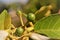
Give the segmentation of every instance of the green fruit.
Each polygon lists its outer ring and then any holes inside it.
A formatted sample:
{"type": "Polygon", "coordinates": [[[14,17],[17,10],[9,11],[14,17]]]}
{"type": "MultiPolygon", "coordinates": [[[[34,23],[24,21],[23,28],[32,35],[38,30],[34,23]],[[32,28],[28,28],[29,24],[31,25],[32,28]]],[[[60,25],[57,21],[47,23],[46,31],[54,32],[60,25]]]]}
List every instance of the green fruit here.
{"type": "Polygon", "coordinates": [[[15,35],[17,36],[21,36],[22,35],[24,31],[22,27],[18,27],[16,30],[15,35]]]}
{"type": "Polygon", "coordinates": [[[30,21],[34,21],[35,19],[35,15],[33,13],[29,13],[27,16],[27,19],[30,21]]]}

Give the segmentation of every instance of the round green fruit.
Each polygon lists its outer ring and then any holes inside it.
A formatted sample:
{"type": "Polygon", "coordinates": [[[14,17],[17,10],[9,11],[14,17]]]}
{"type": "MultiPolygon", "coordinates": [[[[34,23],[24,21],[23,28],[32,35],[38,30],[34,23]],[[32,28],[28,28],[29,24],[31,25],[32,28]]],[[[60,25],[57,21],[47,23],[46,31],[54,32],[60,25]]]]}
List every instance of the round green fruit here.
{"type": "Polygon", "coordinates": [[[21,36],[22,35],[24,31],[22,27],[19,27],[16,29],[16,33],[15,31],[16,36],[21,36]]]}
{"type": "Polygon", "coordinates": [[[27,16],[27,19],[30,21],[34,21],[35,19],[35,14],[31,13],[30,12],[27,16]]]}

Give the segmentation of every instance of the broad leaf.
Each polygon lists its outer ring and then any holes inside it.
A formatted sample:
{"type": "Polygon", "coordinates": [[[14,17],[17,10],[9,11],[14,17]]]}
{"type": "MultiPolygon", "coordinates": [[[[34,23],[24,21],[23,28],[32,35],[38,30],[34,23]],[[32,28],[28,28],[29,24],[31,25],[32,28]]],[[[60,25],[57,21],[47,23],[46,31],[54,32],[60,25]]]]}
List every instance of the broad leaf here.
{"type": "Polygon", "coordinates": [[[9,26],[11,23],[11,18],[8,14],[6,10],[4,10],[0,15],[0,30],[2,30],[8,28],[9,28],[9,26]]]}
{"type": "Polygon", "coordinates": [[[35,26],[34,30],[35,32],[44,34],[51,38],[55,38],[60,39],[60,15],[59,14],[56,14],[43,18],[37,22],[36,23],[34,26],[35,26]]]}

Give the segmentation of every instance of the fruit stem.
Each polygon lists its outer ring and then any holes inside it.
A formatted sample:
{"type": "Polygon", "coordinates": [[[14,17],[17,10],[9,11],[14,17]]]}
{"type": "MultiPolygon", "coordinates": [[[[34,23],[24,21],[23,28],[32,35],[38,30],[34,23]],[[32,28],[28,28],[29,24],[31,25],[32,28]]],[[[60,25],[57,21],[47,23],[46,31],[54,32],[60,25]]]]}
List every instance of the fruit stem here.
{"type": "Polygon", "coordinates": [[[27,14],[23,13],[22,12],[23,16],[25,16],[27,19],[27,14]]]}
{"type": "Polygon", "coordinates": [[[19,11],[18,12],[20,16],[21,25],[24,26],[22,18],[22,13],[23,12],[19,11]]]}

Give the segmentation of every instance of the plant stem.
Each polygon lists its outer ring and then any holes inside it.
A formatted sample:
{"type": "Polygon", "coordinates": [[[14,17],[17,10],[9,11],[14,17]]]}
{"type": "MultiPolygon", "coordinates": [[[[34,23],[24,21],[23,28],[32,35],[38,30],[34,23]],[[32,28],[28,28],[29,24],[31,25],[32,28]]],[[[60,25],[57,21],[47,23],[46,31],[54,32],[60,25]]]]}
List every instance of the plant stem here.
{"type": "Polygon", "coordinates": [[[22,18],[22,14],[20,14],[20,19],[22,26],[24,26],[22,18]]]}
{"type": "Polygon", "coordinates": [[[40,9],[35,12],[35,14],[39,13],[45,10],[46,6],[42,6],[40,9]]]}
{"type": "Polygon", "coordinates": [[[24,26],[22,16],[22,12],[18,10],[18,14],[20,18],[21,24],[23,26],[24,26]]]}
{"type": "Polygon", "coordinates": [[[25,16],[27,19],[27,14],[23,13],[22,12],[23,16],[25,16]]]}

